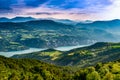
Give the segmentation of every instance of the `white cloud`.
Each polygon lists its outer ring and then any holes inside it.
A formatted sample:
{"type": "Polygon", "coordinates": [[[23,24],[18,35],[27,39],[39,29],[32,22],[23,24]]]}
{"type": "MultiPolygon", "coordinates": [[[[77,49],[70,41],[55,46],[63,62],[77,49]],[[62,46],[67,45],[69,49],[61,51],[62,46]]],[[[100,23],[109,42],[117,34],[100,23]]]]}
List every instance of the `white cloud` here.
{"type": "Polygon", "coordinates": [[[102,12],[101,16],[102,14],[101,18],[104,19],[120,19],[120,0],[110,0],[112,1],[112,5],[109,6],[105,8],[106,9],[102,12]]]}
{"type": "MultiPolygon", "coordinates": [[[[90,6],[82,9],[83,8],[75,8],[67,9],[55,8],[52,7],[52,8],[47,7],[47,4],[50,2],[47,2],[36,8],[29,7],[23,6],[22,8],[20,7],[13,7],[13,13],[7,13],[3,15],[8,17],[23,16],[32,16],[38,18],[46,18],[50,17],[55,18],[66,19],[81,20],[101,20],[116,19],[120,19],[120,0],[111,0],[112,4],[108,6],[102,6],[102,5],[98,3],[99,4],[95,6],[93,5],[90,6]],[[55,13],[61,13],[59,14],[50,15],[44,14],[39,15],[29,14],[30,13],[39,13],[41,12],[53,13],[57,12],[55,13]]],[[[86,0],[88,1],[87,5],[88,4],[92,3],[90,1],[92,0],[86,0]]],[[[1,16],[3,16],[2,14],[1,16]]]]}

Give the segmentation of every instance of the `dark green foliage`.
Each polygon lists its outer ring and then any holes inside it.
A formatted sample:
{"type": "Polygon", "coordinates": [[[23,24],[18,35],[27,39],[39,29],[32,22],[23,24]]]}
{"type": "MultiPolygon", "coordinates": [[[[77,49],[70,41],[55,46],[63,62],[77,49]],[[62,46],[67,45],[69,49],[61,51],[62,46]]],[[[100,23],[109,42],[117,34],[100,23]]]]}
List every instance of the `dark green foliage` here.
{"type": "Polygon", "coordinates": [[[77,68],[77,72],[75,68],[71,67],[61,67],[45,63],[37,60],[27,59],[15,59],[7,58],[0,56],[0,80],[119,80],[120,78],[120,62],[118,61],[106,63],[104,64],[100,63],[96,64],[96,66],[84,68],[83,69],[77,68]]]}
{"type": "Polygon", "coordinates": [[[117,62],[111,62],[104,64],[100,63],[99,62],[96,66],[83,69],[81,69],[81,70],[76,72],[74,78],[76,80],[119,80],[120,78],[120,68],[119,68],[120,66],[120,62],[116,61],[117,62]],[[117,71],[117,73],[112,72],[114,71],[117,71]],[[112,67],[109,67],[110,66],[112,67]]]}
{"type": "Polygon", "coordinates": [[[73,76],[72,72],[73,74],[73,71],[69,71],[67,68],[63,67],[59,67],[45,63],[44,63],[40,61],[27,59],[13,59],[7,58],[0,56],[0,80],[8,79],[9,80],[21,80],[19,79],[24,80],[65,80],[63,79],[67,80],[69,77],[69,79],[73,76]]]}

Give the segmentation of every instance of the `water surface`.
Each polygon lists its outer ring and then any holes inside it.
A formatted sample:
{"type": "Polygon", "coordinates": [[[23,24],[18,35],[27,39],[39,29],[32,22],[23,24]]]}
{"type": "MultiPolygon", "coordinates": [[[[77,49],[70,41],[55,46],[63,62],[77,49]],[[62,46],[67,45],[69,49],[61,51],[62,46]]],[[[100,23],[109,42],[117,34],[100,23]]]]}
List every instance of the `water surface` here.
{"type": "MultiPolygon", "coordinates": [[[[1,55],[8,57],[18,54],[24,54],[29,53],[36,52],[44,50],[47,50],[44,48],[30,48],[30,49],[18,51],[4,52],[0,52],[0,56],[1,55]]],[[[89,45],[80,45],[76,46],[66,46],[55,48],[57,50],[63,51],[67,51],[72,49],[77,48],[88,46],[89,45]]]]}

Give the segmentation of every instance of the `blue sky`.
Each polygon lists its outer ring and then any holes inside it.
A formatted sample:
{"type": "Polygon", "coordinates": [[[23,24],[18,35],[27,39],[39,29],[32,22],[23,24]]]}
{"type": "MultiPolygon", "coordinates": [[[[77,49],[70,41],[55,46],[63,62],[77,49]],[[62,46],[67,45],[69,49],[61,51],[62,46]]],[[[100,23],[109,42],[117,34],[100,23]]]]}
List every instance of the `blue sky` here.
{"type": "Polygon", "coordinates": [[[64,18],[76,20],[99,20],[103,19],[104,20],[109,19],[113,19],[120,18],[119,14],[120,14],[119,10],[120,8],[120,0],[0,0],[0,17],[10,17],[21,16],[30,16],[38,18],[60,18],[64,19],[64,18]]]}

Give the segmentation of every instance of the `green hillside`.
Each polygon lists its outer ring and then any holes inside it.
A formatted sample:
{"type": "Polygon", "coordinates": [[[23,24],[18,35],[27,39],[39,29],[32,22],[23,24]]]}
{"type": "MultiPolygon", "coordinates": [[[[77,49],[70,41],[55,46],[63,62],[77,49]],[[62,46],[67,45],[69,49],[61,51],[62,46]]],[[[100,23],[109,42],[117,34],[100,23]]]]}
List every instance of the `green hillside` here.
{"type": "Polygon", "coordinates": [[[30,58],[39,60],[44,61],[50,63],[56,64],[57,65],[66,66],[70,65],[68,66],[76,66],[85,67],[96,64],[96,63],[101,62],[106,62],[113,61],[119,59],[120,59],[120,43],[110,43],[104,42],[101,42],[97,43],[93,45],[87,47],[79,48],[64,52],[52,49],[50,49],[38,52],[26,54],[16,55],[12,56],[12,58],[30,58]]]}
{"type": "Polygon", "coordinates": [[[63,67],[58,67],[50,64],[44,63],[40,61],[29,59],[13,59],[7,58],[0,56],[0,80],[65,80],[72,79],[70,78],[74,75],[72,74],[73,72],[71,69],[63,67]]]}
{"type": "Polygon", "coordinates": [[[7,58],[0,56],[0,80],[120,80],[120,60],[103,64],[101,63],[99,63],[94,66],[89,67],[81,69],[80,68],[61,67],[45,63],[37,60],[29,59],[15,59],[7,58]],[[76,70],[77,68],[77,72],[76,70]]]}

